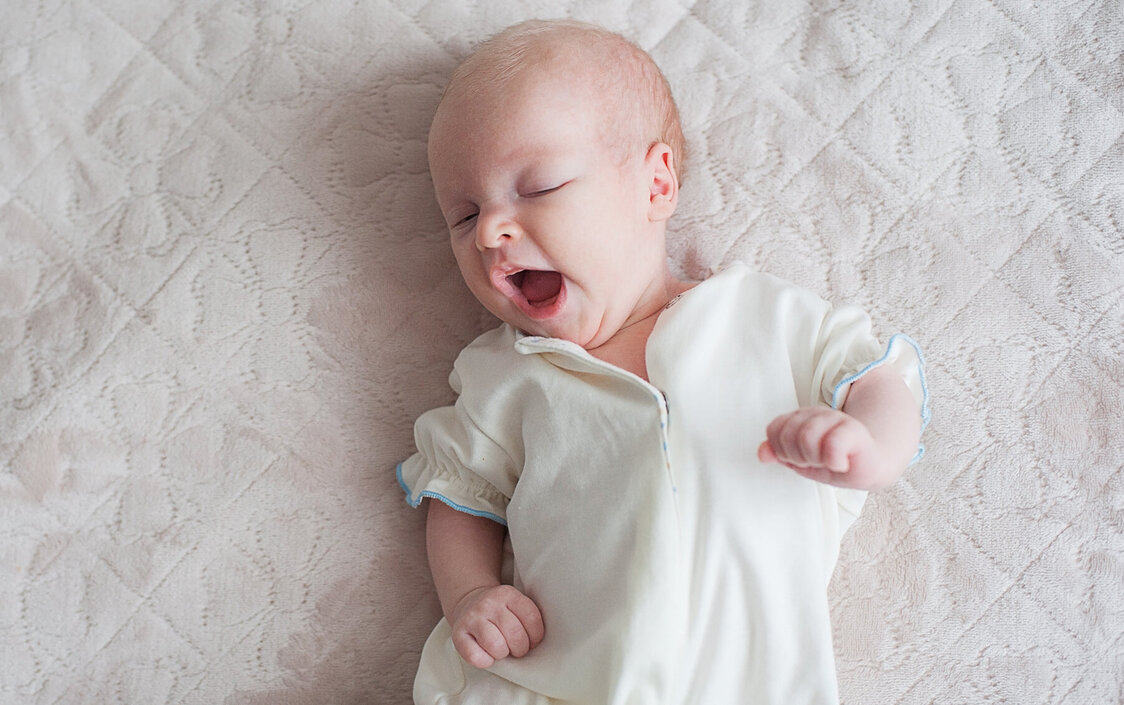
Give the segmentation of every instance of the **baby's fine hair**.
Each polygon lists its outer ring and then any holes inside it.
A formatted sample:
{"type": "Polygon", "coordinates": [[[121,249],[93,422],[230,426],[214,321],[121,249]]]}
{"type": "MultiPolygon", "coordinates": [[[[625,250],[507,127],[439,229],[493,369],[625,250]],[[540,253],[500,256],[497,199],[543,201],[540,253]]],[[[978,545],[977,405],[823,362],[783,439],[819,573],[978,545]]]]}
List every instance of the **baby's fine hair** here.
{"type": "Polygon", "coordinates": [[[620,120],[607,120],[606,124],[635,123],[646,141],[645,150],[660,141],[671,148],[677,178],[682,182],[685,172],[687,150],[678,110],[666,77],[648,54],[623,36],[598,26],[571,20],[531,20],[511,26],[483,42],[456,68],[445,92],[465,84],[479,86],[481,80],[499,86],[517,75],[536,50],[550,40],[560,40],[570,46],[588,52],[598,73],[602,96],[619,96],[620,120]]]}

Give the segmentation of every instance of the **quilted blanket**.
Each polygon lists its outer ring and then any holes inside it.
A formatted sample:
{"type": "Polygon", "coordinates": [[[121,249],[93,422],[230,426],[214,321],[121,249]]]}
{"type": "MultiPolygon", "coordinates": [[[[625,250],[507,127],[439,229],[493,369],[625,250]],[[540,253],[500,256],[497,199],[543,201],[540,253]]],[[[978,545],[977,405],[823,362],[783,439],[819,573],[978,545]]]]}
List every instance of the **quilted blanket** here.
{"type": "Polygon", "coordinates": [[[693,279],[736,259],[870,310],[882,334],[907,330],[926,350],[933,416],[925,456],[896,487],[874,496],[847,538],[830,590],[841,693],[844,703],[1124,703],[1124,4],[1114,0],[655,0],[480,3],[467,0],[147,0],[0,0],[0,703],[48,705],[76,703],[407,703],[421,645],[440,614],[424,555],[424,514],[406,506],[393,467],[412,452],[412,420],[452,397],[445,379],[458,349],[494,323],[460,282],[430,190],[424,151],[428,122],[451,69],[479,39],[530,16],[569,16],[609,26],[647,48],[665,69],[680,104],[692,153],[670,244],[676,272],[693,279]]]}

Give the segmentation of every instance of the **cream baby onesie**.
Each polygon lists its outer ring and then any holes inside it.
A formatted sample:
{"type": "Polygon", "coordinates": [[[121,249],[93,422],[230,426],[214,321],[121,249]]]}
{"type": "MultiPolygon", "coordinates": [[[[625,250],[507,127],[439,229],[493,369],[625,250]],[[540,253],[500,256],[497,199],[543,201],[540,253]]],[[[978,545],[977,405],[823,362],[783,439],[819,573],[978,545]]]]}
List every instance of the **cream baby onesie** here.
{"type": "Polygon", "coordinates": [[[924,422],[929,414],[920,352],[912,340],[899,334],[883,346],[871,335],[868,315],[853,306],[834,308],[810,292],[736,263],[692,289],[661,314],[646,346],[648,381],[601,361],[571,342],[523,335],[506,324],[483,335],[461,352],[450,378],[458,402],[423,414],[414,427],[418,452],[398,467],[399,480],[414,507],[426,496],[508,526],[514,583],[541,607],[547,636],[533,652],[480,671],[462,662],[451,643],[449,625],[443,619],[425,645],[413,695],[419,705],[453,704],[710,705],[715,703],[838,704],[826,589],[844,532],[860,512],[866,494],[814,483],[779,465],[759,463],[755,452],[771,419],[804,405],[841,405],[851,382],[878,365],[893,365],[909,384],[924,422]]]}

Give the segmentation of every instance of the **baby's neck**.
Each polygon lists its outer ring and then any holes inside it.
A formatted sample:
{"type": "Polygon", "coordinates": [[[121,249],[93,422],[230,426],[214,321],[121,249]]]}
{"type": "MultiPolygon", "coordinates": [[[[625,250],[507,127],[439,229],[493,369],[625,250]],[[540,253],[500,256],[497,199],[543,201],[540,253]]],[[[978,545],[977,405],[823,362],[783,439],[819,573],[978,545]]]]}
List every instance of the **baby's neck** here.
{"type": "Polygon", "coordinates": [[[658,318],[658,313],[630,326],[599,347],[587,350],[593,356],[634,374],[647,382],[646,355],[646,344],[658,318]]]}
{"type": "Polygon", "coordinates": [[[615,335],[602,345],[586,350],[594,357],[632,373],[648,382],[646,363],[646,350],[647,342],[660,316],[673,299],[694,286],[696,283],[673,280],[668,289],[666,300],[649,315],[619,330],[615,335]]]}

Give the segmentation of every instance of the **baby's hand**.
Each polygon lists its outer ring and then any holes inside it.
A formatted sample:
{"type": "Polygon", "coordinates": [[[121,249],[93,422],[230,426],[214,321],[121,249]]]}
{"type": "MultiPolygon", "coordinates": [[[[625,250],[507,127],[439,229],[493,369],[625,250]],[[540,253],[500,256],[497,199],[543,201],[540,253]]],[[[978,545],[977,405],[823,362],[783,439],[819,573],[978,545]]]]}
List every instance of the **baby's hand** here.
{"type": "Polygon", "coordinates": [[[806,407],[777,418],[767,426],[767,440],[758,448],[758,457],[763,462],[778,462],[809,479],[835,486],[871,490],[883,487],[884,465],[873,436],[862,422],[840,411],[823,407],[806,407]]]}
{"type": "Polygon", "coordinates": [[[524,656],[541,642],[544,636],[544,627],[541,613],[533,601],[514,587],[507,585],[478,588],[466,594],[457,605],[451,619],[453,644],[463,659],[476,668],[488,668],[496,661],[511,656],[518,658],[524,656]]]}

